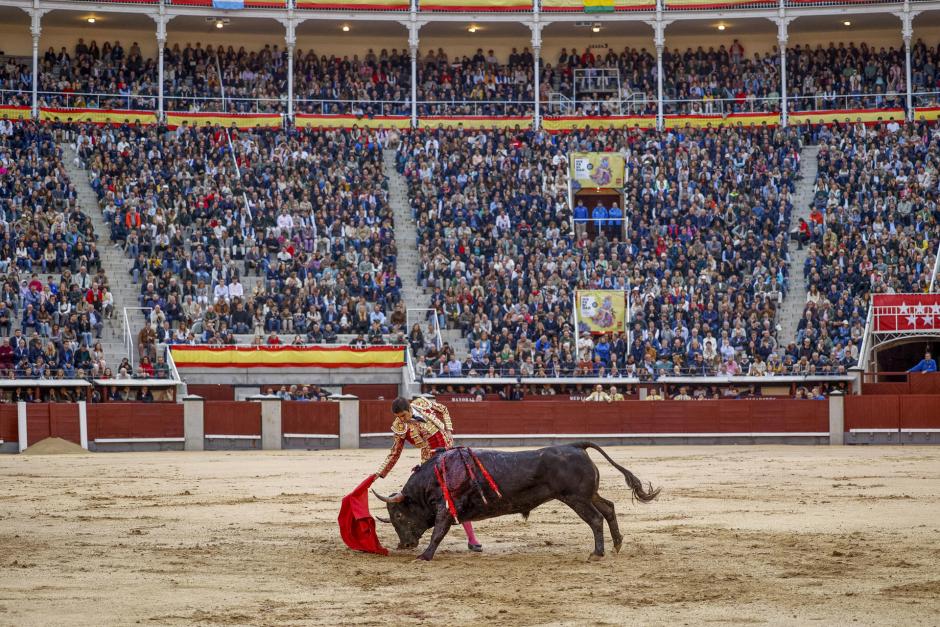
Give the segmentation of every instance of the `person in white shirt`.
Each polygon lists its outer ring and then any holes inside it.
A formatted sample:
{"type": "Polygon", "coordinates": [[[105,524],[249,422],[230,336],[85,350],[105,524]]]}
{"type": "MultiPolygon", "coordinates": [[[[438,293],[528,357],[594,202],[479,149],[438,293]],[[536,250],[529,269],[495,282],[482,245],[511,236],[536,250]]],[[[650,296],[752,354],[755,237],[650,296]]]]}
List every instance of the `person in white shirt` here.
{"type": "Polygon", "coordinates": [[[232,281],[228,286],[228,295],[231,300],[237,298],[244,299],[244,288],[237,277],[234,277],[232,281]]]}
{"type": "Polygon", "coordinates": [[[221,279],[217,284],[214,289],[214,302],[225,301],[227,302],[229,299],[229,291],[228,286],[221,279]]]}

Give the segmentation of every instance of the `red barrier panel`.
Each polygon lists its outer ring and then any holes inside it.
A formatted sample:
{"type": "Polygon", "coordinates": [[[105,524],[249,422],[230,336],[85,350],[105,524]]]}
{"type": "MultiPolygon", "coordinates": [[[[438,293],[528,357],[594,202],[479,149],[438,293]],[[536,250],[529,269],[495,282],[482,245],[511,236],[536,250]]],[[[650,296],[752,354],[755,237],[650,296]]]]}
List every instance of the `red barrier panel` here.
{"type": "Polygon", "coordinates": [[[359,403],[359,425],[360,433],[381,433],[386,432],[390,433],[390,427],[393,420],[390,407],[390,402],[385,400],[380,401],[376,400],[366,400],[359,403]]]}
{"type": "Polygon", "coordinates": [[[183,405],[175,403],[156,404],[142,403],[116,403],[92,404],[88,406],[88,435],[90,442],[95,439],[130,438],[175,438],[184,437],[183,418],[183,405]]]}
{"type": "Polygon", "coordinates": [[[342,393],[356,396],[361,400],[377,400],[382,399],[390,402],[398,396],[398,385],[394,384],[352,384],[342,386],[342,393]]]}
{"type": "Polygon", "coordinates": [[[907,382],[886,382],[868,383],[862,382],[862,395],[898,395],[910,393],[910,384],[907,382]]]}
{"type": "Polygon", "coordinates": [[[78,405],[73,403],[49,403],[48,405],[50,432],[53,437],[58,437],[81,445],[79,410],[78,405]]]}
{"type": "Polygon", "coordinates": [[[334,402],[320,402],[282,401],[281,406],[282,434],[314,434],[339,435],[339,404],[334,402]]]}
{"type": "Polygon", "coordinates": [[[44,403],[30,403],[26,405],[27,415],[27,444],[33,444],[52,435],[48,406],[44,403]]]}
{"type": "MultiPolygon", "coordinates": [[[[467,402],[447,402],[457,434],[507,434],[551,435],[558,434],[612,434],[763,433],[828,432],[828,407],[825,401],[776,400],[656,401],[627,401],[615,403],[587,403],[574,401],[532,401],[524,403],[499,401],[467,402]]],[[[360,426],[363,433],[387,432],[392,419],[386,402],[364,401],[360,403],[360,426]]]]}
{"type": "Polygon", "coordinates": [[[242,435],[261,436],[261,404],[256,402],[216,401],[205,401],[204,406],[204,435],[242,435]]]}
{"type": "Polygon", "coordinates": [[[900,429],[900,406],[899,399],[904,397],[893,395],[878,395],[874,396],[845,396],[844,414],[845,418],[844,423],[846,432],[855,429],[900,429]]]}
{"type": "Polygon", "coordinates": [[[940,394],[940,373],[911,373],[908,375],[909,387],[909,393],[916,395],[936,395],[940,394]]]}
{"type": "Polygon", "coordinates": [[[0,440],[7,442],[18,442],[18,413],[16,404],[5,403],[0,405],[0,440]]]}
{"type": "Polygon", "coordinates": [[[188,384],[187,388],[188,394],[199,396],[208,401],[235,401],[235,391],[234,386],[225,384],[188,384]]]}
{"type": "Polygon", "coordinates": [[[936,395],[908,395],[899,397],[899,426],[903,429],[940,429],[940,398],[936,395]]]}

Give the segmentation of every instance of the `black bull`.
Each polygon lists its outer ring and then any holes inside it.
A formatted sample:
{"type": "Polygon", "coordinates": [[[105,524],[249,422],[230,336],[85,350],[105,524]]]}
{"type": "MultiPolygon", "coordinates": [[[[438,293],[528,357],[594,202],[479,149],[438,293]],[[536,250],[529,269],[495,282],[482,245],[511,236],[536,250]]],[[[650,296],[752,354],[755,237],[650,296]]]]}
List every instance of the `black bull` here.
{"type": "Polygon", "coordinates": [[[598,495],[599,471],[585,450],[594,449],[623,474],[635,499],[648,503],[656,498],[660,489],[645,488],[635,475],[615,462],[602,448],[592,442],[579,442],[522,452],[508,452],[481,449],[474,452],[495,481],[502,495],[499,499],[485,481],[479,481],[479,487],[469,480],[458,450],[447,451],[436,456],[415,471],[400,492],[387,497],[375,493],[387,506],[391,521],[399,537],[401,549],[415,548],[426,530],[433,528],[430,544],[418,558],[429,561],[454,522],[443,497],[434,468],[442,454],[446,462],[449,488],[460,521],[476,521],[511,514],[520,514],[525,518],[535,508],[555,498],[569,506],[590,526],[594,535],[595,547],[591,557],[597,559],[604,555],[603,521],[607,521],[616,551],[621,549],[623,537],[619,530],[613,502],[598,495]]]}

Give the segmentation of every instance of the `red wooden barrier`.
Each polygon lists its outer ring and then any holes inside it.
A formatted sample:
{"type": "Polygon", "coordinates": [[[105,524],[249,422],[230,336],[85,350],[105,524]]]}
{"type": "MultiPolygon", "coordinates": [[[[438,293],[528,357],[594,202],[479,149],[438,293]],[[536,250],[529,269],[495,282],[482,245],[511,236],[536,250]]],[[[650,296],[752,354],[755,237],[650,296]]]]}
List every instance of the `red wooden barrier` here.
{"type": "Polygon", "coordinates": [[[940,394],[940,373],[911,373],[908,375],[909,389],[909,393],[916,395],[936,395],[940,394]]]}
{"type": "Polygon", "coordinates": [[[390,432],[390,427],[393,420],[390,408],[392,404],[386,400],[365,400],[359,402],[359,425],[360,433],[373,433],[390,432]]]}
{"type": "Polygon", "coordinates": [[[351,384],[342,386],[342,393],[356,396],[361,400],[375,400],[382,399],[390,402],[398,396],[398,385],[394,384],[351,384]]]}
{"type": "MultiPolygon", "coordinates": [[[[78,404],[68,403],[48,403],[50,430],[52,436],[58,437],[81,445],[79,410],[78,404]]],[[[31,443],[35,441],[30,440],[31,443]]]]}
{"type": "Polygon", "coordinates": [[[187,389],[189,394],[200,396],[207,401],[235,401],[235,391],[234,386],[225,384],[188,384],[187,389]]]}
{"type": "Polygon", "coordinates": [[[216,401],[206,401],[204,405],[204,435],[244,435],[261,436],[261,404],[256,402],[216,401]]]}
{"type": "Polygon", "coordinates": [[[282,401],[281,406],[282,434],[316,434],[339,435],[339,404],[334,402],[320,402],[282,401]]]}
{"type": "Polygon", "coordinates": [[[88,405],[88,436],[90,441],[99,438],[103,439],[118,438],[144,438],[183,437],[183,405],[175,403],[156,404],[142,403],[107,403],[88,405]]]}
{"type": "Polygon", "coordinates": [[[79,444],[81,444],[78,405],[70,403],[31,403],[26,405],[27,415],[27,444],[31,445],[49,437],[58,437],[79,444]]]}
{"type": "Polygon", "coordinates": [[[26,405],[27,431],[27,444],[33,444],[51,436],[51,427],[49,417],[48,405],[44,403],[30,403],[26,405]]]}
{"type": "Polygon", "coordinates": [[[900,407],[899,400],[902,396],[892,395],[882,395],[866,396],[845,396],[844,414],[845,418],[844,422],[846,432],[855,429],[900,429],[900,407]]]}
{"type": "Polygon", "coordinates": [[[933,395],[909,395],[899,397],[899,423],[901,429],[940,429],[940,397],[933,395]]]}
{"type": "Polygon", "coordinates": [[[7,442],[18,442],[18,417],[17,404],[0,404],[0,440],[7,442]]]}
{"type": "MultiPolygon", "coordinates": [[[[627,401],[616,403],[588,403],[573,401],[533,401],[525,403],[504,402],[448,403],[457,434],[528,434],[537,435],[560,434],[635,434],[828,432],[828,407],[826,402],[782,399],[773,401],[757,400],[678,401],[627,401]]],[[[360,430],[364,433],[388,432],[392,419],[387,401],[361,401],[360,406],[360,430]]]]}
{"type": "Polygon", "coordinates": [[[867,383],[863,382],[862,387],[862,391],[863,395],[890,395],[907,394],[910,390],[910,384],[907,382],[889,382],[867,383]]]}

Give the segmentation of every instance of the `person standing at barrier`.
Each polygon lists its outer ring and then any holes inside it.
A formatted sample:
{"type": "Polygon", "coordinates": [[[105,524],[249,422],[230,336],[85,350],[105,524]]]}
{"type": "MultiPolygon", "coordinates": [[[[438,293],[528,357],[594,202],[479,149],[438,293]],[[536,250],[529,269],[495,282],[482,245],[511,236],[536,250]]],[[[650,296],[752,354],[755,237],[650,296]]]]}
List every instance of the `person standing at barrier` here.
{"type": "Polygon", "coordinates": [[[929,350],[925,352],[924,358],[916,365],[907,372],[911,373],[918,372],[924,373],[937,372],[937,365],[929,350]]]}
{"type": "MultiPolygon", "coordinates": [[[[439,449],[450,449],[454,447],[453,427],[447,406],[421,397],[412,401],[399,396],[392,403],[391,410],[395,417],[391,426],[394,441],[390,452],[376,473],[378,477],[385,478],[395,465],[400,457],[405,443],[409,442],[420,449],[422,464],[430,460],[439,449]]],[[[468,549],[475,552],[482,552],[483,548],[476,536],[471,522],[465,520],[462,524],[468,538],[468,549]]]]}

